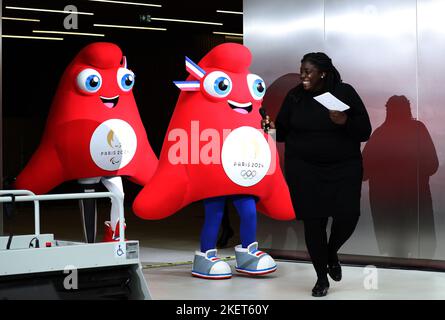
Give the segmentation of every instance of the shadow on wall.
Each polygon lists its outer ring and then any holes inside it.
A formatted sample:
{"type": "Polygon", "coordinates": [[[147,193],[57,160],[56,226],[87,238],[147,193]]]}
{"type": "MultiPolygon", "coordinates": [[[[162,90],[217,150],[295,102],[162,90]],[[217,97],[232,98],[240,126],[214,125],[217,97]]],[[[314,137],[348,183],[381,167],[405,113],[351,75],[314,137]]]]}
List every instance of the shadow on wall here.
{"type": "MultiPolygon", "coordinates": [[[[266,218],[263,223],[259,224],[258,229],[258,234],[260,238],[265,240],[264,245],[274,249],[301,250],[306,250],[304,239],[303,226],[300,221],[285,222],[266,218]],[[297,248],[295,249],[295,238],[297,248]]],[[[301,82],[299,73],[288,73],[277,78],[272,84],[268,85],[262,105],[266,110],[271,119],[275,120],[283,102],[288,92],[295,87],[301,82]]],[[[280,159],[280,165],[284,174],[284,143],[277,143],[277,148],[280,159]]]]}
{"type": "Polygon", "coordinates": [[[404,96],[393,95],[386,103],[386,118],[383,124],[374,131],[363,151],[364,181],[369,181],[369,198],[375,233],[381,255],[401,257],[412,257],[433,258],[436,248],[436,240],[432,200],[429,183],[429,178],[438,170],[438,160],[435,147],[426,126],[421,122],[412,117],[409,100],[404,96]],[[419,248],[420,237],[425,245],[419,248]]]}

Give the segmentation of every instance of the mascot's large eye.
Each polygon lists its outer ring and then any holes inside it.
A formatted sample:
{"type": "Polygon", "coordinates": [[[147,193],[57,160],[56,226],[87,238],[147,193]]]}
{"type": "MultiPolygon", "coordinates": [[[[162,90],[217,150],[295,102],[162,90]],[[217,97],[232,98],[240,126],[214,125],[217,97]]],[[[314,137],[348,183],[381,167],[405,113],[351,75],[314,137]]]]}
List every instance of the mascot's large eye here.
{"type": "Polygon", "coordinates": [[[134,85],[135,80],[135,76],[133,72],[125,68],[119,68],[117,74],[117,82],[120,88],[124,91],[130,91],[134,85]]]}
{"type": "Polygon", "coordinates": [[[102,84],[102,78],[99,72],[93,69],[85,69],[78,74],[77,79],[77,84],[79,88],[83,91],[90,93],[94,93],[98,91],[100,88],[102,84]]]}
{"type": "Polygon", "coordinates": [[[265,83],[263,79],[262,79],[258,76],[254,74],[248,74],[247,77],[247,81],[250,92],[253,98],[257,100],[261,100],[263,98],[266,91],[265,83]]]}
{"type": "Polygon", "coordinates": [[[232,82],[229,76],[223,72],[219,71],[215,71],[208,74],[205,78],[203,83],[205,91],[209,94],[214,97],[222,98],[228,96],[231,91],[232,87],[232,82]]]}

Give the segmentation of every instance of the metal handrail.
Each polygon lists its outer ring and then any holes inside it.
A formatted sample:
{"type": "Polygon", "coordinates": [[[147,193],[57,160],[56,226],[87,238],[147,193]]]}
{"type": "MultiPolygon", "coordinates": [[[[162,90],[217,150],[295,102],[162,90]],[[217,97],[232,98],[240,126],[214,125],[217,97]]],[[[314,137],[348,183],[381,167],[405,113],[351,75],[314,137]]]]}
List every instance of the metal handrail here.
{"type": "MultiPolygon", "coordinates": [[[[27,190],[0,190],[0,194],[15,194],[15,192],[20,193],[26,193],[31,195],[20,195],[17,197],[15,197],[15,202],[21,202],[34,201],[35,207],[35,217],[36,225],[35,229],[36,235],[40,235],[40,213],[38,201],[64,200],[104,198],[110,198],[113,200],[115,200],[118,205],[120,223],[119,224],[119,230],[120,238],[119,242],[125,242],[125,224],[124,211],[123,198],[111,192],[83,193],[56,194],[40,195],[34,195],[31,191],[27,190]]],[[[7,202],[12,202],[12,196],[4,196],[0,198],[0,203],[7,202]]]]}
{"type": "MultiPolygon", "coordinates": [[[[40,235],[40,208],[39,203],[36,199],[34,202],[34,210],[35,230],[35,234],[36,236],[40,235]]],[[[19,195],[28,195],[35,196],[35,194],[29,190],[0,190],[0,195],[8,194],[19,195]]],[[[11,197],[11,201],[12,203],[12,199],[11,197]]],[[[0,201],[0,202],[4,202],[2,201],[0,201]]]]}

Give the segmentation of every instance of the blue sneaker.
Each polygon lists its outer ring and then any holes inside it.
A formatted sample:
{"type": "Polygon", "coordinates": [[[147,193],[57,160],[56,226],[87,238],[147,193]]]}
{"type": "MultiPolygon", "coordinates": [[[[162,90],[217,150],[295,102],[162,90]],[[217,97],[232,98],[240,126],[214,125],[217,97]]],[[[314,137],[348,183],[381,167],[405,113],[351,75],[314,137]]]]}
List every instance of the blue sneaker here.
{"type": "Polygon", "coordinates": [[[250,275],[263,275],[271,273],[276,271],[277,267],[276,263],[270,255],[264,252],[258,250],[258,242],[251,243],[247,248],[243,248],[239,245],[235,247],[236,263],[236,271],[242,273],[250,275]]]}
{"type": "Polygon", "coordinates": [[[203,253],[199,251],[195,252],[194,260],[192,270],[192,275],[196,277],[207,279],[228,279],[232,277],[231,269],[229,265],[225,262],[216,256],[217,254],[217,249],[211,249],[203,253]]]}

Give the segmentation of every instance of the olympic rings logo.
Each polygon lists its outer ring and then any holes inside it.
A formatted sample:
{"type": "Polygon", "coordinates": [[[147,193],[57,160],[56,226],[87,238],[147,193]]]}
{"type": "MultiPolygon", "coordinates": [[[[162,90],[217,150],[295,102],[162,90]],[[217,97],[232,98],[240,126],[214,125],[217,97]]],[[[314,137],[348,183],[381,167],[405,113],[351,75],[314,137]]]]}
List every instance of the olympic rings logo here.
{"type": "Polygon", "coordinates": [[[242,170],[240,174],[241,174],[241,176],[245,179],[251,179],[255,177],[257,173],[255,170],[242,170]]]}

